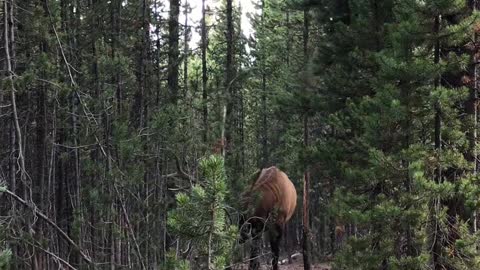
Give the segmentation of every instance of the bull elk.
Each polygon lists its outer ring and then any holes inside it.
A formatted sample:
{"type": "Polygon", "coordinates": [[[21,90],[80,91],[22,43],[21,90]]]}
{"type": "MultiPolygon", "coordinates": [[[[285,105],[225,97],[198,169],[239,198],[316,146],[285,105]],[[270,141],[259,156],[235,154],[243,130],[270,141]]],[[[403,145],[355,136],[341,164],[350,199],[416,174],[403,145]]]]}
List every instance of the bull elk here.
{"type": "Polygon", "coordinates": [[[273,270],[278,270],[279,248],[280,242],[285,225],[292,216],[295,210],[297,199],[297,195],[295,187],[286,174],[274,166],[263,169],[254,176],[255,182],[242,194],[242,204],[244,211],[240,219],[240,232],[241,236],[240,241],[242,243],[251,236],[253,240],[249,268],[251,270],[255,270],[259,268],[258,258],[259,246],[258,240],[262,235],[265,229],[268,231],[271,248],[273,255],[272,264],[273,270]]]}

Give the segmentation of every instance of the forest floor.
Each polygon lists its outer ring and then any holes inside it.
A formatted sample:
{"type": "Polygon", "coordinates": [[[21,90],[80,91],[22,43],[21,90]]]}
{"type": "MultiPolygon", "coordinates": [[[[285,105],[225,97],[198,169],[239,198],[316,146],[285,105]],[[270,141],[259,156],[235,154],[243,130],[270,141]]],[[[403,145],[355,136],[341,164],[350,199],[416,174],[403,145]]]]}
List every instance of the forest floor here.
{"type": "MultiPolygon", "coordinates": [[[[303,263],[299,262],[300,263],[293,263],[289,265],[280,265],[279,268],[281,270],[303,270],[304,268],[303,263]]],[[[331,266],[329,264],[325,263],[320,263],[318,264],[314,264],[311,269],[314,270],[330,270],[331,268],[331,266]]]]}
{"type": "MultiPolygon", "coordinates": [[[[303,270],[304,268],[302,257],[300,253],[297,253],[292,256],[293,263],[289,264],[285,263],[279,265],[279,270],[303,270]]],[[[331,264],[328,262],[324,262],[320,263],[317,263],[312,265],[311,269],[314,270],[331,270],[331,264]]],[[[262,260],[260,270],[267,270],[271,269],[271,267],[267,262],[263,261],[262,260]]],[[[242,265],[238,265],[232,269],[236,270],[248,270],[248,264],[244,264],[242,265]]],[[[286,258],[280,261],[286,262],[286,258]]]]}
{"type": "MultiPolygon", "coordinates": [[[[301,262],[295,262],[291,264],[279,265],[279,270],[303,270],[304,268],[303,263],[301,262]]],[[[318,264],[314,264],[311,269],[314,270],[331,270],[331,266],[327,263],[320,263],[318,264]]],[[[248,265],[244,265],[242,266],[238,266],[233,269],[238,270],[246,270],[248,269],[248,265]]],[[[271,266],[262,264],[260,268],[260,270],[264,270],[271,269],[271,266]]]]}

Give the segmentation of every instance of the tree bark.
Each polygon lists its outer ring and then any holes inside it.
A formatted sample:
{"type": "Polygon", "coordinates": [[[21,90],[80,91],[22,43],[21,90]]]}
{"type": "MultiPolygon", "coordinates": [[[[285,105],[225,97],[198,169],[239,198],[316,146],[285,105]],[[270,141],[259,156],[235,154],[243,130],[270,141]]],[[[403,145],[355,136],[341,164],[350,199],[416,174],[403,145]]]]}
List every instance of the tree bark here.
{"type": "MultiPolygon", "coordinates": [[[[433,231],[431,232],[433,241],[431,251],[433,269],[438,270],[444,269],[444,266],[441,261],[442,248],[441,237],[442,232],[441,232],[439,224],[438,216],[440,212],[441,203],[439,198],[436,198],[432,203],[431,212],[432,217],[431,224],[433,231]]],[[[438,156],[440,156],[441,148],[441,109],[438,100],[435,105],[435,126],[434,137],[435,147],[438,156]]],[[[438,36],[434,48],[434,64],[438,65],[440,58],[440,42],[438,36]]],[[[436,169],[435,182],[440,184],[442,181],[442,169],[440,163],[436,169]]],[[[435,17],[434,28],[434,34],[438,35],[440,28],[440,17],[439,15],[435,17]]],[[[437,89],[440,84],[440,78],[436,78],[434,84],[434,88],[437,89]]]]}
{"type": "Polygon", "coordinates": [[[132,122],[135,128],[140,128],[145,126],[145,114],[146,110],[145,101],[145,93],[147,85],[147,66],[146,68],[149,46],[150,48],[150,40],[149,29],[150,25],[149,4],[147,0],[143,0],[142,5],[142,32],[141,41],[139,45],[140,49],[140,53],[138,56],[138,66],[137,79],[138,85],[137,90],[135,94],[134,101],[131,114],[132,114],[132,122]]]}
{"type": "MultiPolygon", "coordinates": [[[[14,0],[10,0],[10,6],[8,5],[8,1],[4,0],[4,43],[6,74],[7,79],[9,83],[10,93],[10,100],[12,108],[12,120],[15,132],[15,140],[17,144],[18,160],[20,172],[20,180],[23,186],[27,184],[26,174],[26,170],[22,135],[16,100],[16,93],[15,84],[13,78],[14,75],[12,54],[14,56],[14,47],[13,30],[14,26],[13,13],[13,7],[15,4],[14,0]]],[[[24,189],[29,189],[26,185],[24,189]]],[[[31,191],[27,193],[31,195],[31,191]]],[[[31,199],[30,195],[27,199],[31,199]]]]}
{"type": "MultiPolygon", "coordinates": [[[[310,175],[309,170],[307,165],[304,172],[304,176],[303,205],[303,250],[304,270],[311,270],[310,256],[309,229],[309,181],[310,175]]],[[[304,10],[304,20],[303,39],[304,65],[306,66],[308,62],[308,58],[309,26],[309,9],[306,7],[304,10]]],[[[308,112],[305,112],[304,116],[304,124],[303,128],[304,132],[304,147],[305,151],[307,150],[309,145],[308,122],[308,112]]]]}
{"type": "MultiPolygon", "coordinates": [[[[309,224],[309,185],[310,175],[308,167],[305,167],[303,182],[303,237],[302,246],[303,252],[304,270],[311,270],[310,257],[310,248],[309,237],[310,233],[309,224]]],[[[309,145],[308,124],[308,115],[304,115],[304,127],[303,125],[304,133],[304,147],[306,151],[309,145]]]]}
{"type": "MultiPolygon", "coordinates": [[[[264,45],[261,55],[260,55],[262,88],[261,105],[261,111],[262,123],[260,128],[261,132],[262,157],[261,168],[266,168],[268,165],[269,154],[268,143],[268,138],[267,105],[267,90],[266,65],[267,51],[264,45]]],[[[264,32],[265,30],[265,14],[266,10],[265,5],[265,0],[262,0],[261,5],[262,10],[261,21],[261,31],[264,32]]]]}
{"type": "Polygon", "coordinates": [[[203,127],[204,128],[203,135],[203,142],[207,144],[208,136],[208,130],[209,132],[208,123],[208,98],[207,79],[208,81],[207,72],[207,56],[208,38],[206,22],[206,13],[205,0],[202,0],[202,10],[201,31],[201,35],[202,67],[202,105],[203,127]]]}
{"type": "Polygon", "coordinates": [[[168,59],[168,73],[167,77],[169,93],[170,94],[169,99],[171,104],[176,104],[178,97],[178,82],[179,74],[178,76],[179,54],[179,24],[178,22],[180,5],[178,0],[170,0],[169,22],[168,23],[169,28],[168,41],[169,46],[168,59]]]}
{"type": "Polygon", "coordinates": [[[234,90],[233,82],[234,78],[234,36],[233,13],[233,5],[232,0],[226,0],[226,42],[227,46],[226,57],[225,76],[224,85],[224,95],[225,99],[224,102],[225,106],[224,111],[224,134],[221,139],[223,148],[222,152],[224,156],[228,156],[227,152],[231,152],[231,148],[233,144],[232,139],[233,120],[234,94],[233,96],[234,90]],[[226,149],[226,145],[230,146],[226,149]]]}
{"type": "Polygon", "coordinates": [[[189,35],[190,29],[188,23],[189,5],[188,0],[185,0],[184,13],[185,18],[184,25],[184,48],[183,57],[184,65],[183,70],[184,68],[183,77],[183,85],[184,89],[183,91],[184,93],[183,95],[185,98],[188,92],[188,62],[189,56],[189,35]]]}
{"type": "MultiPolygon", "coordinates": [[[[471,110],[473,125],[472,129],[470,132],[470,146],[469,161],[474,163],[473,175],[476,176],[478,172],[478,153],[477,149],[478,109],[478,100],[479,78],[479,74],[480,70],[479,63],[480,59],[478,55],[478,48],[473,55],[474,68],[473,73],[473,87],[471,90],[471,110]]],[[[478,216],[477,215],[478,211],[475,209],[472,215],[472,229],[474,233],[476,233],[478,224],[477,223],[478,216]]],[[[473,12],[478,11],[479,5],[478,0],[473,0],[473,12]]],[[[478,36],[477,32],[474,32],[473,41],[474,45],[478,43],[478,36]]]]}

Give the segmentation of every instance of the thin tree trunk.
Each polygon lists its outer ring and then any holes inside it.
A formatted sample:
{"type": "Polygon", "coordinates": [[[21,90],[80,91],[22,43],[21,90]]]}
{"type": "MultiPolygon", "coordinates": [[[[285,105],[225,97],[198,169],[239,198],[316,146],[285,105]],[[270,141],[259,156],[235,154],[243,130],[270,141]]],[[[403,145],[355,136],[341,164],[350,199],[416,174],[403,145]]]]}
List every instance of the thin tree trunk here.
{"type": "MultiPolygon", "coordinates": [[[[441,203],[439,198],[435,198],[432,204],[431,214],[432,216],[432,227],[433,231],[431,232],[433,241],[431,251],[433,269],[438,270],[444,269],[441,259],[442,248],[441,237],[442,232],[441,232],[439,223],[440,223],[439,219],[441,203]]],[[[438,155],[440,155],[441,149],[441,109],[438,100],[435,105],[435,130],[434,134],[435,148],[438,155]]],[[[434,48],[434,64],[438,65],[440,58],[440,42],[438,36],[434,48]]],[[[436,172],[435,179],[436,183],[442,182],[442,170],[441,165],[438,165],[436,172]]],[[[438,35],[440,28],[440,16],[436,16],[434,26],[434,34],[438,35]]],[[[436,78],[434,84],[435,89],[439,87],[440,83],[440,78],[436,78]]]]}
{"type": "MultiPolygon", "coordinates": [[[[212,270],[216,269],[214,268],[213,259],[214,261],[213,252],[213,242],[214,232],[214,228],[211,228],[209,231],[208,245],[208,249],[207,266],[208,270],[212,270]]],[[[215,221],[215,211],[214,207],[213,209],[214,205],[211,210],[211,221],[214,225],[215,221]]]]}
{"type": "Polygon", "coordinates": [[[144,127],[145,123],[145,98],[147,71],[146,64],[146,60],[148,52],[149,44],[149,5],[147,0],[143,0],[142,5],[142,29],[143,29],[140,46],[140,54],[138,60],[138,68],[137,79],[138,85],[137,90],[135,94],[134,101],[131,113],[132,117],[131,121],[134,127],[139,128],[144,127]]]}
{"type": "MultiPolygon", "coordinates": [[[[268,165],[269,154],[268,149],[268,135],[267,108],[267,95],[266,78],[265,63],[263,63],[262,66],[262,100],[261,104],[262,108],[262,126],[260,127],[262,139],[261,143],[262,147],[262,162],[261,167],[265,169],[268,165]]],[[[264,49],[264,53],[265,55],[265,51],[264,49]]]]}
{"type": "MultiPolygon", "coordinates": [[[[290,12],[287,8],[286,15],[286,54],[286,63],[287,67],[290,67],[290,54],[291,46],[290,27],[290,12]]],[[[285,87],[287,88],[287,86],[285,87]]],[[[289,89],[285,89],[287,90],[289,89]]]]}
{"type": "MultiPolygon", "coordinates": [[[[309,229],[309,181],[310,175],[308,167],[305,167],[304,177],[303,204],[303,250],[304,270],[311,270],[310,260],[309,229]]],[[[304,65],[306,66],[308,62],[308,53],[309,31],[309,12],[308,8],[304,8],[304,22],[303,37],[304,65]]],[[[304,147],[306,151],[309,145],[308,122],[308,112],[305,112],[304,119],[304,127],[303,125],[304,133],[304,147]]]]}
{"type": "MultiPolygon", "coordinates": [[[[411,97],[410,96],[410,89],[401,89],[404,100],[407,112],[406,116],[407,115],[404,126],[406,135],[404,140],[404,144],[403,149],[409,149],[411,144],[412,138],[412,131],[411,133],[412,125],[412,117],[410,101],[411,97]]],[[[412,226],[409,224],[405,224],[405,232],[406,244],[403,249],[405,253],[400,255],[413,256],[416,252],[413,241],[414,233],[412,226]]],[[[412,181],[410,173],[407,172],[405,175],[405,190],[409,195],[412,191],[412,181]]],[[[411,163],[407,160],[402,161],[404,168],[409,168],[411,163]]],[[[413,206],[408,204],[408,210],[413,206]]]]}
{"type": "Polygon", "coordinates": [[[113,186],[118,199],[124,218],[125,224],[132,240],[134,242],[136,254],[139,261],[141,265],[143,270],[147,269],[146,268],[144,260],[137,240],[134,232],[132,228],[132,225],[130,221],[124,201],[122,197],[122,196],[118,190],[118,187],[114,184],[113,186]]]}
{"type": "MultiPolygon", "coordinates": [[[[476,176],[478,172],[478,163],[477,140],[478,118],[478,100],[479,78],[479,74],[480,70],[478,53],[475,53],[473,57],[474,63],[474,77],[473,88],[471,93],[472,107],[473,125],[471,133],[471,143],[470,147],[471,155],[471,160],[474,164],[473,175],[476,176]]],[[[477,210],[475,209],[472,215],[472,228],[474,233],[476,233],[478,228],[477,227],[477,210]]],[[[478,0],[473,0],[473,10],[475,13],[478,9],[478,0]]],[[[474,34],[474,39],[473,43],[477,45],[478,39],[478,35],[476,31],[474,34]]]]}
{"type": "MultiPolygon", "coordinates": [[[[293,235],[293,231],[294,231],[292,228],[293,222],[290,222],[286,224],[285,236],[285,247],[287,252],[288,264],[290,264],[293,262],[292,257],[292,252],[295,242],[291,236],[293,235]]],[[[285,20],[286,28],[286,33],[285,37],[286,43],[286,49],[285,53],[286,59],[286,65],[288,72],[290,69],[290,48],[291,44],[290,39],[290,12],[287,8],[286,13],[286,22],[285,20]]],[[[285,83],[285,92],[289,92],[289,86],[287,80],[285,83]]]]}
{"type": "MultiPolygon", "coordinates": [[[[121,19],[120,21],[121,14],[122,4],[121,6],[122,0],[112,0],[111,5],[111,25],[112,29],[111,36],[111,55],[112,61],[115,61],[117,57],[117,49],[121,33],[121,19]]],[[[121,82],[122,78],[120,73],[116,72],[112,77],[112,84],[116,86],[116,92],[115,94],[116,98],[117,112],[120,116],[123,110],[123,91],[121,82]]]]}
{"type": "MultiPolygon", "coordinates": [[[[91,38],[92,62],[91,71],[93,74],[94,93],[91,93],[96,100],[100,100],[100,80],[98,58],[98,50],[96,44],[97,39],[95,34],[91,33],[91,38]]],[[[97,247],[102,246],[100,241],[98,241],[99,235],[96,228],[97,226],[97,219],[98,219],[96,210],[91,204],[88,211],[90,225],[88,229],[90,234],[89,237],[90,246],[90,250],[91,254],[99,254],[97,247]]],[[[89,189],[93,191],[100,188],[102,187],[98,184],[101,178],[97,173],[90,178],[89,189]]],[[[100,154],[100,147],[97,145],[92,155],[93,162],[100,164],[101,163],[100,154]]],[[[93,0],[90,0],[89,6],[92,10],[96,10],[97,1],[93,0]]],[[[100,21],[98,17],[94,17],[96,23],[95,26],[100,28],[100,21]]],[[[96,111],[99,112],[101,111],[100,101],[96,107],[96,111]]],[[[101,118],[98,122],[102,122],[101,118]]]]}
{"type": "Polygon", "coordinates": [[[232,118],[233,114],[234,98],[233,92],[234,92],[233,82],[234,76],[233,66],[234,62],[234,36],[233,13],[233,5],[232,0],[226,0],[226,41],[227,45],[226,58],[225,74],[224,87],[224,111],[223,122],[225,123],[223,127],[222,142],[222,152],[224,156],[227,156],[227,152],[231,152],[231,146],[233,145],[232,138],[233,119],[232,118]],[[229,145],[229,150],[225,149],[226,145],[229,145]]]}
{"type": "Polygon", "coordinates": [[[179,44],[179,25],[178,21],[179,15],[179,0],[170,0],[169,23],[168,22],[169,27],[168,42],[169,46],[168,61],[168,72],[167,76],[169,93],[170,95],[169,99],[171,104],[176,104],[178,97],[178,78],[179,44]]]}
{"type": "Polygon", "coordinates": [[[23,185],[27,185],[26,178],[26,170],[24,152],[23,145],[22,134],[16,101],[16,91],[14,81],[13,79],[14,73],[12,61],[12,57],[14,49],[14,40],[11,38],[14,37],[10,34],[13,33],[14,23],[12,11],[15,4],[14,0],[10,0],[10,6],[8,5],[8,1],[4,0],[4,45],[6,68],[6,75],[9,83],[10,93],[10,100],[12,108],[12,120],[14,124],[15,136],[15,140],[17,144],[17,151],[18,161],[20,172],[20,179],[23,185]]]}
{"type": "Polygon", "coordinates": [[[156,77],[155,104],[158,108],[159,102],[160,104],[161,84],[161,78],[162,74],[160,67],[158,66],[161,61],[161,39],[160,30],[161,16],[159,11],[158,13],[159,7],[159,5],[158,0],[154,0],[154,9],[156,12],[154,17],[155,19],[155,31],[156,41],[155,46],[156,52],[155,56],[156,72],[156,77]]]}
{"type": "MultiPolygon", "coordinates": [[[[14,57],[15,53],[14,46],[14,35],[13,12],[14,0],[10,1],[10,7],[8,4],[9,1],[3,0],[3,7],[4,41],[3,48],[4,52],[3,56],[5,76],[9,84],[9,93],[12,110],[10,130],[10,145],[9,174],[10,178],[9,180],[10,188],[15,191],[17,188],[17,178],[16,180],[17,164],[18,164],[20,172],[20,179],[22,187],[25,183],[26,179],[26,172],[21,130],[17,108],[16,99],[16,91],[13,78],[14,72],[14,57]]],[[[20,251],[20,248],[16,245],[12,245],[12,249],[17,255],[20,251]]],[[[12,215],[17,212],[15,203],[12,199],[12,215]]],[[[13,267],[17,266],[15,261],[12,265],[13,267]]]]}
{"type": "MultiPolygon", "coordinates": [[[[310,233],[309,226],[309,186],[310,174],[307,166],[304,173],[303,192],[303,239],[302,244],[303,252],[304,270],[311,270],[310,259],[310,248],[309,237],[310,233]]],[[[304,117],[304,143],[305,151],[309,146],[308,123],[308,117],[306,114],[304,117]]]]}
{"type": "MultiPolygon", "coordinates": [[[[268,149],[268,129],[267,124],[268,126],[267,117],[267,86],[266,69],[266,65],[267,51],[265,47],[262,47],[262,52],[260,56],[261,74],[262,89],[261,104],[261,118],[262,120],[260,129],[261,131],[262,160],[261,164],[261,168],[267,167],[268,163],[269,156],[268,149]]],[[[265,0],[261,0],[261,13],[262,11],[261,18],[261,34],[263,35],[265,31],[265,15],[266,9],[265,4],[265,0]]]]}
{"type": "MultiPolygon", "coordinates": [[[[78,147],[79,143],[79,102],[80,104],[78,86],[74,83],[76,74],[69,72],[70,86],[73,90],[70,97],[70,106],[71,113],[70,122],[72,130],[71,137],[73,141],[73,148],[71,152],[71,159],[70,164],[73,165],[73,175],[74,179],[73,184],[70,180],[65,183],[70,200],[68,210],[69,229],[72,228],[76,218],[81,219],[81,216],[77,216],[76,214],[81,214],[81,203],[80,196],[81,184],[80,155],[78,147]]],[[[71,51],[75,51],[78,50],[77,41],[77,34],[79,11],[79,6],[77,0],[69,4],[70,10],[65,13],[66,17],[61,19],[69,23],[69,27],[65,29],[69,45],[72,50],[65,51],[65,60],[70,59],[69,61],[64,63],[67,70],[70,69],[70,61],[74,64],[76,58],[71,55],[71,51]]],[[[79,265],[81,262],[81,258],[79,253],[75,249],[71,248],[74,252],[70,254],[71,260],[70,262],[74,265],[79,265]]],[[[82,234],[82,229],[80,225],[75,241],[81,246],[82,234]]],[[[49,13],[48,6],[46,6],[47,13],[49,13]]]]}
{"type": "Polygon", "coordinates": [[[185,98],[188,92],[188,62],[189,56],[188,58],[189,52],[189,28],[188,23],[189,5],[188,0],[185,0],[184,13],[185,18],[184,25],[184,50],[183,54],[184,60],[184,67],[183,82],[184,92],[184,96],[185,98]]]}
{"type": "Polygon", "coordinates": [[[208,139],[208,100],[207,79],[208,81],[207,72],[207,54],[208,40],[206,22],[206,13],[205,0],[202,0],[202,10],[201,33],[201,38],[202,46],[201,44],[202,58],[202,106],[203,126],[204,130],[203,135],[203,142],[206,143],[208,139]]]}
{"type": "MultiPolygon", "coordinates": [[[[102,111],[103,129],[105,141],[104,172],[104,176],[105,182],[101,189],[109,194],[113,194],[111,174],[111,152],[112,150],[110,145],[111,119],[110,115],[105,107],[105,102],[102,102],[102,111]]],[[[115,202],[114,198],[110,198],[108,216],[105,218],[111,223],[105,227],[102,234],[106,237],[104,245],[107,252],[105,252],[105,260],[109,261],[109,266],[111,270],[115,270],[117,263],[115,254],[116,250],[116,240],[114,235],[115,217],[115,202]]],[[[111,34],[111,54],[110,56],[113,62],[117,59],[117,53],[120,36],[121,22],[120,18],[121,8],[121,0],[112,0],[110,7],[111,25],[112,29],[111,34]]],[[[123,111],[123,92],[120,75],[118,72],[111,75],[111,84],[115,86],[116,92],[116,115],[121,115],[123,111]]]]}
{"type": "MultiPolygon", "coordinates": [[[[167,209],[165,196],[166,184],[166,179],[162,178],[161,163],[160,157],[156,157],[155,172],[156,177],[155,177],[158,188],[159,204],[160,204],[159,211],[158,217],[159,216],[159,242],[160,247],[159,252],[159,258],[161,262],[165,262],[166,256],[166,213],[167,209]]],[[[159,156],[161,152],[160,150],[160,146],[156,146],[156,152],[159,156]]],[[[165,160],[165,157],[163,153],[162,160],[165,160]]]]}

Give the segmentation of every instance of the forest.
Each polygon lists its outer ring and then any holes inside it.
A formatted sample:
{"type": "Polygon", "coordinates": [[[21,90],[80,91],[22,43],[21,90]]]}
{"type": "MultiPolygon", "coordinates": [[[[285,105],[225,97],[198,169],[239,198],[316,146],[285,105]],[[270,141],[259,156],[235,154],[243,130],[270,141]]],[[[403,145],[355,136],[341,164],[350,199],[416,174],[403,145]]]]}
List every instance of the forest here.
{"type": "Polygon", "coordinates": [[[480,269],[480,196],[478,118],[480,75],[480,0],[0,0],[0,270],[99,270],[276,269],[289,270],[297,269],[383,270],[410,269],[457,270],[480,269]],[[269,196],[274,200],[259,228],[247,214],[258,215],[257,205],[269,196]]]}

